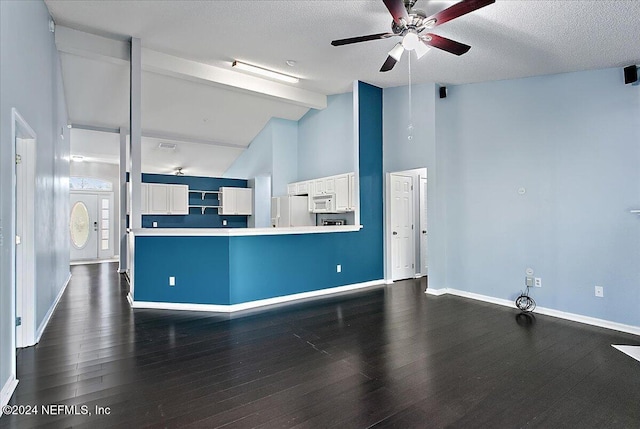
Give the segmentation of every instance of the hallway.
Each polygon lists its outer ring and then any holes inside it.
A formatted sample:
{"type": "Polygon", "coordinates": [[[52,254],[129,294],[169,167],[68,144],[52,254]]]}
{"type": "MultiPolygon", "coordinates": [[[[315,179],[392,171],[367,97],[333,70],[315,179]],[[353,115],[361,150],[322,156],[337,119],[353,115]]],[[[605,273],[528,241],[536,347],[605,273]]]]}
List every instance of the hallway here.
{"type": "Polygon", "coordinates": [[[613,344],[639,344],[639,337],[547,317],[523,318],[515,310],[460,298],[426,296],[424,280],[407,281],[352,294],[255,311],[232,317],[202,313],[130,309],[126,299],[127,284],[116,272],[116,263],[72,266],[73,277],[39,344],[18,353],[18,375],[20,382],[10,405],[78,405],[56,415],[2,416],[0,428],[60,427],[204,427],[247,428],[302,427],[386,428],[475,427],[508,428],[517,427],[636,428],[640,423],[640,364],[609,345],[613,344]]]}

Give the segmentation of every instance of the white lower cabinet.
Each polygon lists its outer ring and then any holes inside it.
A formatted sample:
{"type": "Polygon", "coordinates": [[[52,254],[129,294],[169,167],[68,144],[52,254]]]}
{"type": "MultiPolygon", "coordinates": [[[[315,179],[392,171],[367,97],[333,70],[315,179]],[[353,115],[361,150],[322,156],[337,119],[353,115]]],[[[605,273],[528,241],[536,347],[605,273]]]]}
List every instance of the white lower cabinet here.
{"type": "Polygon", "coordinates": [[[221,215],[252,215],[253,213],[252,205],[253,193],[251,188],[221,187],[220,190],[220,201],[221,205],[217,212],[221,215]]]}

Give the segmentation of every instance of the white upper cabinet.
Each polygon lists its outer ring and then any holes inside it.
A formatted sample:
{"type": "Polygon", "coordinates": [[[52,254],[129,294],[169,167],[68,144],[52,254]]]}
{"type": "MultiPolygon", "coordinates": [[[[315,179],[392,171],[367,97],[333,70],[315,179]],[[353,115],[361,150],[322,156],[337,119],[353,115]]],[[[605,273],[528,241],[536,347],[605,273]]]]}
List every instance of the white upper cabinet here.
{"type": "Polygon", "coordinates": [[[357,207],[357,199],[355,189],[355,174],[353,173],[349,173],[349,211],[355,211],[357,207]]]}
{"type": "Polygon", "coordinates": [[[296,182],[288,185],[287,190],[289,195],[310,195],[309,206],[311,212],[312,201],[312,197],[330,194],[335,196],[335,212],[346,212],[355,211],[356,207],[355,186],[355,173],[347,173],[339,175],[320,178],[302,182],[296,182]]]}
{"type": "Polygon", "coordinates": [[[346,174],[335,177],[335,206],[337,212],[345,212],[350,210],[349,200],[349,178],[348,174],[346,174]]]}
{"type": "Polygon", "coordinates": [[[188,193],[188,185],[169,185],[169,208],[171,214],[178,214],[185,215],[189,214],[188,193]]]}
{"type": "Polygon", "coordinates": [[[141,186],[142,192],[142,214],[161,215],[184,215],[188,214],[188,185],[182,185],[162,184],[150,183],[146,183],[141,186]]]}
{"type": "Polygon", "coordinates": [[[148,186],[148,214],[158,214],[160,215],[169,214],[170,210],[169,209],[168,185],[164,184],[160,184],[150,183],[148,186]]]}
{"type": "Polygon", "coordinates": [[[224,215],[252,215],[252,205],[253,193],[251,188],[221,187],[220,190],[220,198],[221,206],[218,210],[219,214],[224,215]]]}

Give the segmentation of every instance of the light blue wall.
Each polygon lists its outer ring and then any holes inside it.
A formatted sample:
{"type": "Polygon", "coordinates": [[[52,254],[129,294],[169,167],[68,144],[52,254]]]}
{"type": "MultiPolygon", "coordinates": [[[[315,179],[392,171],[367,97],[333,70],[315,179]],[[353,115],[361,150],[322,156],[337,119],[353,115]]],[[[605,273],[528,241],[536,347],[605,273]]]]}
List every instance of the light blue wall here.
{"type": "Polygon", "coordinates": [[[53,33],[49,32],[49,16],[47,8],[42,1],[18,2],[0,1],[0,125],[0,177],[1,225],[5,239],[1,252],[0,287],[0,388],[10,376],[12,355],[16,352],[11,347],[11,337],[15,322],[11,318],[11,257],[12,213],[11,196],[14,191],[12,184],[12,173],[11,108],[15,107],[37,134],[35,221],[36,270],[36,326],[40,326],[69,274],[68,214],[69,200],[68,182],[69,172],[69,133],[66,127],[67,119],[60,72],[59,56],[55,47],[53,33]],[[59,137],[61,129],[65,139],[59,137]]]}
{"type": "Polygon", "coordinates": [[[353,149],[354,141],[353,97],[353,93],[345,93],[327,97],[327,108],[320,110],[311,109],[298,123],[298,180],[304,180],[356,171],[356,161],[353,149]]]}
{"type": "Polygon", "coordinates": [[[229,178],[234,178],[247,179],[252,178],[258,175],[271,175],[273,166],[272,162],[273,124],[273,120],[270,120],[245,150],[224,173],[222,177],[229,178]]]}
{"type": "Polygon", "coordinates": [[[446,274],[444,270],[446,242],[440,226],[444,220],[443,206],[441,203],[443,195],[442,190],[438,183],[438,154],[436,150],[436,121],[438,97],[438,87],[434,84],[412,85],[411,93],[412,103],[410,112],[408,100],[409,94],[407,86],[383,89],[383,134],[384,150],[383,167],[385,173],[395,172],[420,168],[427,168],[427,214],[429,234],[428,244],[429,254],[429,285],[444,284],[446,274]],[[410,134],[408,128],[409,123],[413,124],[412,139],[408,138],[410,134]]]}
{"type": "Polygon", "coordinates": [[[407,86],[383,89],[383,111],[384,117],[383,130],[384,152],[384,172],[393,172],[418,168],[435,168],[435,104],[436,86],[432,84],[412,85],[411,93],[412,97],[411,116],[408,101],[409,95],[407,86]],[[408,126],[410,122],[413,126],[412,139],[408,139],[409,133],[408,126]]]}
{"type": "Polygon", "coordinates": [[[451,87],[448,97],[437,104],[437,151],[443,154],[437,177],[442,186],[447,224],[438,226],[446,233],[446,282],[439,285],[500,298],[513,299],[522,288],[526,267],[532,267],[544,286],[533,290],[533,297],[540,306],[640,327],[640,219],[628,211],[640,205],[640,88],[623,84],[621,68],[451,87]],[[604,298],[594,297],[594,285],[604,286],[604,298]],[[516,192],[521,186],[527,190],[523,196],[516,192]]]}
{"type": "Polygon", "coordinates": [[[271,176],[272,196],[287,195],[287,184],[296,181],[298,172],[297,159],[298,133],[298,122],[273,117],[254,139],[249,146],[224,173],[223,177],[244,178],[249,179],[254,177],[267,175],[271,176]]]}
{"type": "Polygon", "coordinates": [[[298,122],[280,119],[273,119],[273,170],[272,191],[274,196],[281,196],[287,194],[287,184],[297,181],[299,172],[297,160],[298,160],[298,122]]]}

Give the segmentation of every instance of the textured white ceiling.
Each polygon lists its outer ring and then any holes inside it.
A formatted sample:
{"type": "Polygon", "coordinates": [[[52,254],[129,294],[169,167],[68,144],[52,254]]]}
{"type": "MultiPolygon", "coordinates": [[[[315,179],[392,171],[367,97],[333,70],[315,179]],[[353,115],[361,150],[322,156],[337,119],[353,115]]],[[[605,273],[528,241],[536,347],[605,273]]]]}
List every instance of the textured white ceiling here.
{"type": "MultiPolygon", "coordinates": [[[[86,31],[126,38],[133,36],[141,38],[144,47],[215,65],[223,66],[236,59],[296,74],[303,78],[301,86],[328,94],[348,91],[351,82],[357,78],[383,87],[403,85],[407,82],[406,59],[390,73],[378,73],[379,68],[397,39],[377,40],[349,46],[333,47],[329,43],[334,39],[388,31],[391,19],[381,0],[351,1],[346,0],[326,1],[109,1],[47,0],[46,4],[57,23],[86,31]],[[292,70],[284,64],[287,59],[297,60],[297,66],[292,70]]],[[[415,81],[457,84],[627,65],[640,61],[640,0],[557,1],[498,0],[496,3],[437,27],[435,33],[472,45],[471,52],[459,57],[433,49],[413,67],[415,81]]],[[[456,2],[418,0],[415,7],[425,9],[429,15],[456,2]]]]}
{"type": "MultiPolygon", "coordinates": [[[[122,40],[137,36],[146,48],[220,67],[227,67],[234,58],[301,77],[298,87],[326,94],[348,92],[354,79],[361,80],[382,87],[406,85],[408,81],[407,55],[388,73],[377,72],[397,39],[378,40],[340,47],[330,46],[331,40],[388,31],[392,20],[381,0],[267,1],[114,1],[44,0],[57,24],[122,40]],[[284,63],[289,58],[298,62],[293,69],[284,63]]],[[[640,64],[640,1],[629,0],[567,1],[499,0],[494,4],[437,27],[434,33],[471,45],[469,53],[459,57],[432,48],[420,61],[412,60],[412,81],[457,84],[640,64]]],[[[246,146],[272,116],[299,119],[307,110],[296,105],[146,72],[143,76],[142,127],[152,134],[232,145],[246,146]]],[[[70,118],[73,123],[117,128],[128,124],[128,71],[126,66],[63,53],[62,67],[70,118]]],[[[431,14],[450,6],[454,1],[418,0],[416,6],[431,14]]],[[[237,149],[212,146],[212,151],[222,151],[217,170],[242,151],[237,149]]],[[[172,170],[179,161],[186,169],[191,161],[195,167],[208,157],[195,157],[170,163],[155,159],[163,169],[172,170]]],[[[201,143],[194,151],[206,150],[201,143]]]]}
{"type": "MultiPolygon", "coordinates": [[[[177,167],[183,167],[183,172],[188,175],[199,176],[221,176],[242,152],[243,148],[223,147],[202,143],[188,142],[148,137],[142,137],[142,169],[143,173],[174,174],[177,167]],[[159,148],[159,142],[174,143],[177,147],[172,150],[159,148]]],[[[82,155],[86,161],[116,164],[119,162],[119,135],[115,133],[72,128],[70,135],[71,155],[82,155]]]]}

